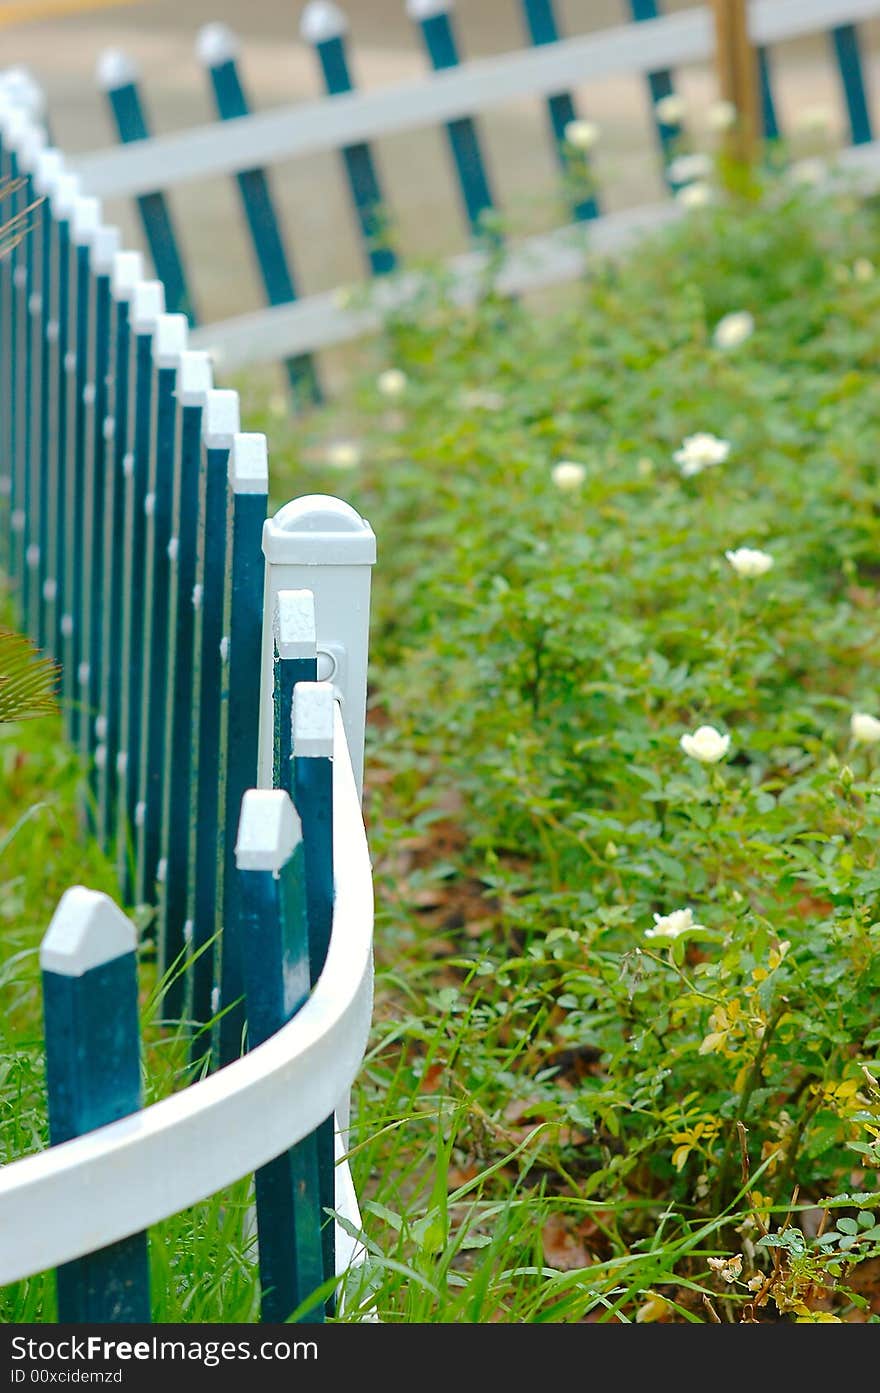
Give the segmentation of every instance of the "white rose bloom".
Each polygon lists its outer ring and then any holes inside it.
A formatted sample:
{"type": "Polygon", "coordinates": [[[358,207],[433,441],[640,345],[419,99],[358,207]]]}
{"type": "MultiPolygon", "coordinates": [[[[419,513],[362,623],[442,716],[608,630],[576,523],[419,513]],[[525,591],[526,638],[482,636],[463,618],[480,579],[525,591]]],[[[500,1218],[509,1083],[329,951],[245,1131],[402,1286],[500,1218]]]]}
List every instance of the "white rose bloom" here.
{"type": "Polygon", "coordinates": [[[567,123],[564,129],[564,137],[566,142],[574,148],[583,151],[591,150],[598,141],[600,133],[599,125],[591,121],[580,119],[576,119],[567,123]]]}
{"type": "Polygon", "coordinates": [[[406,375],[401,369],[391,368],[382,372],[377,379],[377,387],[380,394],[390,400],[398,400],[405,392],[409,382],[406,375]]]}
{"type": "Polygon", "coordinates": [[[866,258],[859,258],[854,262],[852,270],[854,279],[861,283],[866,283],[872,281],[875,275],[875,268],[872,262],[866,258]]]}
{"type": "Polygon", "coordinates": [[[551,479],[557,487],[566,491],[577,489],[584,481],[587,472],[584,465],[573,461],[561,461],[555,465],[551,471],[551,479]]]}
{"type": "Polygon", "coordinates": [[[753,334],[755,325],[754,316],[748,311],[737,311],[725,315],[717,324],[713,334],[713,343],[715,347],[724,350],[730,350],[740,346],[753,334]]]}
{"type": "Polygon", "coordinates": [[[742,547],[736,550],[725,552],[726,558],[737,575],[746,578],[756,578],[765,574],[774,566],[774,560],[772,556],[760,550],[742,547]]]}
{"type": "Polygon", "coordinates": [[[664,938],[673,940],[686,931],[703,929],[704,926],[694,922],[693,911],[689,908],[684,908],[665,916],[654,914],[654,927],[645,931],[645,938],[664,938]]]}
{"type": "Polygon", "coordinates": [[[866,744],[873,744],[880,741],[880,720],[867,713],[856,712],[852,714],[850,724],[852,737],[855,742],[866,744]]]}
{"type": "Polygon", "coordinates": [[[714,103],[710,106],[707,115],[707,124],[710,130],[717,132],[723,132],[729,130],[735,125],[738,118],[737,106],[732,101],[722,100],[714,103]]]}
{"type": "Polygon", "coordinates": [[[726,461],[730,452],[730,442],[718,438],[710,433],[699,432],[684,439],[681,447],[674,455],[675,462],[679,464],[682,477],[691,477],[700,473],[703,469],[720,465],[726,461]]]}
{"type": "Polygon", "coordinates": [[[676,202],[688,209],[693,209],[705,207],[712,201],[712,190],[707,182],[692,182],[677,190],[675,196],[676,202]]]}
{"type": "Polygon", "coordinates": [[[670,94],[660,99],[655,105],[654,109],[657,119],[665,125],[673,126],[678,124],[683,120],[686,113],[686,104],[683,98],[676,94],[670,94]]]}
{"type": "Polygon", "coordinates": [[[331,444],[328,448],[326,454],[326,461],[331,467],[342,470],[353,469],[360,465],[362,458],[361,450],[357,443],[352,441],[339,441],[331,444]]]}
{"type": "Polygon", "coordinates": [[[827,166],[823,160],[816,158],[809,158],[795,162],[788,171],[790,180],[797,184],[805,186],[814,186],[823,182],[827,174],[827,166]]]}
{"type": "Polygon", "coordinates": [[[721,760],[728,752],[730,744],[730,734],[723,734],[711,725],[703,725],[692,733],[684,734],[680,740],[681,747],[687,755],[702,763],[713,764],[721,760]]]}
{"type": "Polygon", "coordinates": [[[712,160],[708,155],[701,153],[694,153],[680,156],[670,162],[667,173],[672,182],[682,184],[697,180],[705,180],[712,172],[712,160]]]}

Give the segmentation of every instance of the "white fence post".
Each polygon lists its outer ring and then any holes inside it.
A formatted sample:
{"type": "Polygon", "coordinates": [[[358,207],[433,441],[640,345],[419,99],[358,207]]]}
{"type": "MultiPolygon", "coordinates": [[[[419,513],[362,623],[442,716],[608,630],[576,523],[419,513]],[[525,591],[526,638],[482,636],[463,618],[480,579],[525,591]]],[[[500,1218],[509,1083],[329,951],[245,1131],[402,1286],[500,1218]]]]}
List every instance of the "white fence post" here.
{"type": "Polygon", "coordinates": [[[277,596],[281,590],[309,590],[314,594],[318,658],[318,680],[331,682],[341,705],[344,726],[359,795],[362,791],[371,569],[376,559],[376,537],[370,525],[346,502],[328,495],[309,495],[291,501],[264,524],[263,543],[266,564],[261,681],[259,785],[266,788],[272,787],[273,733],[273,620],[277,596]]]}

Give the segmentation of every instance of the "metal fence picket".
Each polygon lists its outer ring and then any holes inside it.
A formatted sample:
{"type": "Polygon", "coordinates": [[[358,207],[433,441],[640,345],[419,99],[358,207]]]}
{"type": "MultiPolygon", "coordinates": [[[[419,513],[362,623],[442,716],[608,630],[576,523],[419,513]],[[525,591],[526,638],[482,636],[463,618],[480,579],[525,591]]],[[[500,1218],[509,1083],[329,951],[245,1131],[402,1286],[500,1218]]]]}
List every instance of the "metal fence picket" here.
{"type": "MultiPolygon", "coordinates": [[[[255,1048],[280,1029],[302,1006],[309,996],[308,935],[303,843],[299,820],[288,794],[281,790],[249,790],[243,798],[236,850],[247,943],[245,962],[249,1048],[255,1048]]],[[[268,1322],[286,1321],[323,1284],[325,1277],[321,1229],[321,1200],[316,1139],[315,1133],[256,1172],[255,1183],[261,1284],[261,1319],[268,1322]]],[[[320,1323],[324,1317],[323,1303],[312,1303],[299,1319],[320,1323]]]]}
{"type": "MultiPolygon", "coordinates": [[[[365,141],[342,148],[341,153],[369,271],[376,276],[396,270],[397,258],[389,242],[387,214],[372,153],[365,141]]],[[[304,9],[300,24],[300,34],[305,41],[315,46],[328,94],[332,96],[352,91],[353,87],[345,47],[347,20],[340,8],[328,0],[313,0],[304,9]]]]}
{"type": "MultiPolygon", "coordinates": [[[[198,322],[195,307],[189,288],[168,203],[163,193],[157,191],[140,195],[137,200],[144,231],[157,275],[164,285],[168,312],[184,312],[193,326],[198,322]]],[[[120,140],[125,144],[147,138],[150,134],[137,84],[139,74],[136,66],[126,54],[114,49],[102,53],[97,66],[97,80],[107,98],[120,140]]]]}
{"type": "MultiPolygon", "coordinates": [[[[135,932],[133,926],[107,896],[77,886],[63,895],[40,948],[45,1019],[47,1083],[51,1145],[57,1145],[136,1112],[142,1107],[135,932]]],[[[61,1323],[150,1322],[149,1277],[146,1234],[140,1232],[57,1269],[58,1317],[61,1323]]]]}
{"type": "MultiPolygon", "coordinates": [[[[253,248],[269,305],[286,304],[297,300],[297,291],[266,172],[259,167],[237,174],[236,179],[253,248]]],[[[197,56],[209,75],[218,114],[223,121],[250,114],[250,106],[244,91],[236,62],[239,51],[238,39],[226,25],[215,23],[202,28],[196,46],[197,56]]],[[[296,405],[310,405],[322,400],[315,361],[310,355],[287,358],[285,365],[296,405]]]]}
{"type": "MultiPolygon", "coordinates": [[[[466,220],[473,236],[486,234],[485,216],[495,205],[475,123],[473,117],[459,117],[445,126],[466,220]]],[[[416,23],[421,33],[432,68],[436,72],[458,67],[460,60],[450,13],[452,0],[406,0],[407,13],[416,23]]]]}

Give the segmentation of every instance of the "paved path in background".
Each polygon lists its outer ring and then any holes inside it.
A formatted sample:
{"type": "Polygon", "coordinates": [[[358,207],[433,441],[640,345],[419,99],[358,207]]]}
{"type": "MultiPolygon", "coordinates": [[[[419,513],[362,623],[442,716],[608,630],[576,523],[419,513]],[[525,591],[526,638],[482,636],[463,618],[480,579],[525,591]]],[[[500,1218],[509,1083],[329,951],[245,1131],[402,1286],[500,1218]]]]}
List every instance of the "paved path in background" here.
{"type": "MultiPolygon", "coordinates": [[[[93,79],[96,55],[107,46],[122,46],[140,64],[149,114],[157,131],[171,131],[212,117],[205,79],[192,53],[198,27],[212,20],[224,20],[240,33],[243,49],[241,71],[255,105],[264,107],[315,97],[322,91],[314,55],[296,36],[300,4],[277,0],[197,0],[82,0],[81,13],[72,13],[75,0],[34,0],[30,13],[46,17],[22,24],[26,0],[0,0],[0,62],[26,64],[48,90],[54,137],[68,151],[98,148],[112,141],[111,126],[93,79]]],[[[301,284],[313,291],[360,275],[360,257],[337,160],[325,155],[278,168],[273,178],[301,284]]],[[[216,317],[255,307],[261,299],[232,184],[215,182],[174,192],[173,205],[203,316],[216,317]]],[[[442,255],[462,248],[465,238],[442,132],[425,130],[383,140],[379,153],[382,174],[403,250],[410,255],[442,255]]],[[[546,117],[540,102],[519,102],[480,121],[494,182],[516,228],[539,231],[559,220],[557,168],[546,137],[546,117]]],[[[635,79],[603,82],[578,95],[579,106],[603,128],[595,165],[605,205],[614,209],[659,196],[661,190],[645,86],[635,79]]],[[[427,64],[402,0],[349,0],[352,63],[359,85],[369,88],[419,76],[427,64]]],[[[837,81],[822,40],[797,44],[780,64],[780,107],[785,118],[805,102],[840,109],[837,81]]],[[[464,51],[472,56],[522,47],[524,40],[519,0],[458,0],[456,20],[464,51]]],[[[629,8],[620,0],[558,0],[559,15],[567,33],[580,33],[621,22],[629,8]]],[[[715,94],[711,73],[698,69],[681,73],[680,88],[694,110],[694,126],[715,94]]],[[[127,242],[137,244],[140,232],[128,206],[108,206],[108,213],[122,223],[127,242]]],[[[869,26],[873,54],[880,52],[880,24],[869,26]]],[[[688,0],[671,0],[666,11],[689,8],[688,0]]],[[[880,72],[873,63],[873,87],[880,93],[880,72]]]]}

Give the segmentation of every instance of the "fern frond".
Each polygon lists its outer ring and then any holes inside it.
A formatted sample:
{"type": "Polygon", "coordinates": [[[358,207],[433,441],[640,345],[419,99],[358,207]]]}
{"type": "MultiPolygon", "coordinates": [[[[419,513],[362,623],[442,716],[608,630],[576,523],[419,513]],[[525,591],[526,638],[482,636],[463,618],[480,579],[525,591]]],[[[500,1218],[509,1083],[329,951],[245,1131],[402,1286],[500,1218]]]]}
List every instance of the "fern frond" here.
{"type": "Polygon", "coordinates": [[[0,722],[18,721],[52,713],[57,710],[56,692],[59,670],[52,660],[41,656],[27,638],[11,631],[0,629],[0,722]]]}

